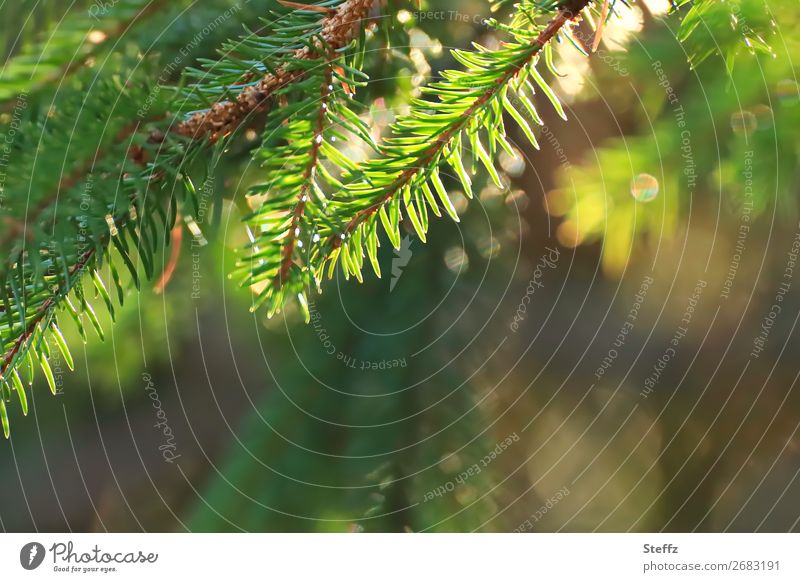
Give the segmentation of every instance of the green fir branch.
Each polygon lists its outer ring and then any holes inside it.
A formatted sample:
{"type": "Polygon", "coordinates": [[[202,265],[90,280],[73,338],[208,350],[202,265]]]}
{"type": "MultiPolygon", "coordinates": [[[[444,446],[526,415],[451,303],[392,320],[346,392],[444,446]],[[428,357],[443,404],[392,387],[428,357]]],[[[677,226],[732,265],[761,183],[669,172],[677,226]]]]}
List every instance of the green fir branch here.
{"type": "MultiPolygon", "coordinates": [[[[326,271],[330,277],[337,262],[341,262],[344,274],[360,279],[366,257],[376,274],[380,276],[377,257],[379,242],[378,221],[395,248],[400,247],[400,221],[407,216],[421,240],[425,241],[429,223],[428,210],[440,217],[442,209],[454,220],[459,220],[440,175],[441,167],[445,162],[457,175],[467,195],[471,197],[471,179],[462,160],[466,141],[473,163],[481,163],[499,186],[501,181],[492,159],[499,148],[516,155],[505,137],[504,110],[516,121],[533,144],[537,145],[533,132],[513,102],[520,103],[536,120],[540,119],[532,103],[533,91],[542,90],[561,116],[565,117],[562,105],[536,68],[539,56],[551,40],[591,2],[568,2],[547,15],[549,22],[541,23],[542,8],[539,3],[520,3],[516,14],[526,22],[524,27],[505,26],[493,21],[494,26],[512,34],[515,39],[492,51],[479,46],[473,52],[453,50],[453,56],[465,67],[465,71],[445,71],[441,79],[423,90],[429,98],[413,100],[411,111],[394,125],[392,135],[379,147],[380,155],[350,168],[341,179],[341,184],[329,197],[325,223],[320,223],[308,253],[307,264],[311,266],[315,284],[319,287],[326,271]]],[[[298,287],[298,279],[280,280],[282,286],[298,287]]],[[[281,306],[272,303],[269,312],[274,314],[281,306]]],[[[299,294],[301,304],[305,302],[304,296],[299,294]]]]}
{"type": "MultiPolygon", "coordinates": [[[[152,71],[142,64],[127,70],[124,56],[116,56],[128,77],[84,70],[77,86],[63,92],[48,113],[26,116],[27,94],[23,93],[5,135],[14,138],[8,157],[14,156],[15,170],[4,183],[3,209],[6,228],[0,243],[8,258],[0,268],[0,333],[3,354],[0,366],[0,385],[5,399],[15,390],[25,402],[20,374],[31,384],[38,365],[54,390],[49,363],[50,345],[58,345],[68,363],[72,361],[56,320],[59,313],[69,315],[85,339],[84,322],[87,318],[101,339],[104,334],[81,283],[90,274],[96,294],[101,297],[113,316],[113,304],[98,271],[108,264],[108,277],[121,304],[126,293],[120,272],[127,272],[137,289],[140,285],[140,268],[149,280],[156,274],[155,254],[161,245],[169,243],[169,234],[183,206],[187,215],[197,210],[197,195],[189,175],[219,136],[212,133],[184,131],[186,122],[174,124],[168,112],[178,110],[180,93],[162,91],[148,82],[152,71]],[[28,130],[36,126],[40,141],[28,130]],[[63,167],[62,175],[48,170],[63,167]],[[89,139],[72,140],[76,134],[89,139]]],[[[292,60],[291,78],[282,78],[258,104],[270,101],[289,90],[291,83],[305,80],[305,68],[317,66],[317,51],[323,48],[332,55],[365,25],[364,16],[372,1],[350,0],[325,11],[318,43],[313,43],[314,50],[292,60]]],[[[244,106],[229,121],[236,126],[255,110],[244,106]]],[[[4,399],[0,411],[6,436],[10,427],[4,399]]],[[[216,109],[211,108],[210,115],[197,117],[213,121],[216,109]]],[[[221,149],[215,145],[212,160],[218,159],[221,149]]],[[[239,95],[240,103],[246,104],[243,90],[239,95]]]]}

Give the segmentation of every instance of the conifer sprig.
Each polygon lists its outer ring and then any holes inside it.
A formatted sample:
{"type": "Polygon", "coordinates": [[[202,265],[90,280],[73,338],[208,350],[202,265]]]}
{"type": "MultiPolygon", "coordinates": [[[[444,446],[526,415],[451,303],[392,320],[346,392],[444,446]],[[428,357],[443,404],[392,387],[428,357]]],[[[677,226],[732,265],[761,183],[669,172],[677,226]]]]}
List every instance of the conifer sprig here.
{"type": "Polygon", "coordinates": [[[360,52],[330,50],[325,56],[303,62],[306,72],[303,79],[278,92],[278,100],[284,102],[268,114],[262,146],[255,152],[255,159],[261,164],[266,180],[250,189],[251,200],[263,200],[263,204],[246,220],[253,239],[245,258],[238,263],[238,274],[244,277],[244,284],[259,290],[253,309],[266,302],[269,314],[274,314],[289,296],[297,297],[307,314],[306,288],[313,285],[308,249],[321,242],[320,230],[330,223],[327,193],[341,186],[337,176],[354,169],[357,165],[333,144],[360,142],[367,147],[375,148],[368,126],[356,113],[360,106],[353,98],[353,91],[366,83],[358,68],[360,52]]]}
{"type": "MultiPolygon", "coordinates": [[[[330,63],[339,58],[337,52],[361,31],[371,0],[327,1],[324,13],[301,10],[302,28],[275,32],[265,43],[288,38],[289,32],[308,49],[279,55],[281,75],[270,74],[248,86],[270,90],[258,93],[258,103],[253,102],[246,87],[225,87],[224,95],[239,93],[235,114],[228,116],[224,130],[216,124],[218,108],[195,114],[188,122],[171,124],[168,111],[181,111],[179,103],[147,83],[143,66],[122,85],[119,76],[85,75],[88,83],[60,95],[56,107],[44,116],[14,120],[39,129],[43,139],[37,145],[30,134],[13,145],[18,168],[5,185],[8,206],[3,209],[7,230],[0,242],[8,258],[0,269],[0,334],[3,354],[0,363],[0,417],[6,437],[10,431],[5,401],[15,391],[27,412],[23,376],[31,384],[38,366],[54,392],[55,386],[49,362],[51,346],[56,346],[70,368],[73,360],[59,327],[59,316],[72,318],[85,340],[84,321],[88,320],[102,339],[104,333],[84,288],[83,277],[90,276],[94,291],[114,317],[114,306],[103,279],[111,281],[121,304],[126,293],[120,270],[126,271],[137,288],[141,285],[139,267],[149,279],[155,275],[155,254],[160,245],[167,244],[181,206],[197,209],[197,195],[185,171],[198,156],[209,151],[205,144],[216,142],[264,104],[290,91],[292,84],[315,79],[306,72],[318,69],[319,60],[330,63]],[[194,121],[200,121],[205,130],[188,131],[194,121]],[[93,136],[73,144],[72,135],[93,136]],[[62,176],[42,168],[65,168],[62,176]],[[147,103],[148,118],[138,114],[147,103]],[[82,94],[85,86],[92,87],[91,94],[82,94]],[[316,19],[310,23],[307,12],[316,19]]],[[[299,223],[303,205],[297,205],[295,222],[299,223]]],[[[258,43],[258,37],[251,33],[244,41],[258,43]]],[[[332,70],[324,76],[329,87],[332,70]]],[[[296,244],[284,251],[290,257],[296,244]]],[[[306,170],[311,176],[316,160],[306,170]]],[[[262,60],[275,60],[264,52],[262,60]]]]}
{"type": "MultiPolygon", "coordinates": [[[[390,200],[411,187],[419,186],[425,189],[424,176],[437,171],[430,168],[440,165],[443,153],[461,180],[466,192],[471,193],[470,180],[457,154],[460,150],[460,143],[453,143],[464,130],[468,131],[478,159],[485,164],[491,176],[499,182],[491,156],[482,148],[478,133],[485,121],[491,154],[497,142],[515,156],[505,139],[499,109],[487,110],[495,99],[503,99],[506,110],[514,110],[513,105],[505,98],[512,80],[522,74],[512,88],[525,96],[525,76],[532,74],[541,87],[545,84],[537,72],[525,68],[536,64],[533,60],[568,21],[575,17],[587,2],[576,2],[569,8],[560,9],[557,16],[527,44],[524,39],[526,35],[518,33],[524,40],[497,51],[487,51],[479,46],[478,52],[453,51],[454,56],[468,69],[464,72],[446,71],[444,82],[433,84],[425,93],[439,97],[439,101],[417,101],[410,114],[395,125],[395,134],[381,150],[385,157],[371,160],[361,168],[363,181],[373,187],[380,181],[386,167],[395,168],[408,163],[406,168],[383,188],[383,192],[365,208],[358,211],[343,230],[344,238],[332,235],[329,242],[334,251],[367,218],[380,210],[390,200]]],[[[425,230],[415,218],[423,210],[420,198],[407,202],[407,211],[421,239],[425,239],[425,230]]],[[[545,90],[563,118],[563,109],[551,91],[545,90]]],[[[431,208],[435,213],[439,204],[431,196],[431,208]]],[[[451,208],[446,197],[441,200],[447,210],[451,208]]],[[[532,132],[529,139],[538,147],[532,132]]],[[[536,90],[528,84],[531,94],[536,90]]],[[[352,195],[344,192],[348,200],[352,195]]]]}

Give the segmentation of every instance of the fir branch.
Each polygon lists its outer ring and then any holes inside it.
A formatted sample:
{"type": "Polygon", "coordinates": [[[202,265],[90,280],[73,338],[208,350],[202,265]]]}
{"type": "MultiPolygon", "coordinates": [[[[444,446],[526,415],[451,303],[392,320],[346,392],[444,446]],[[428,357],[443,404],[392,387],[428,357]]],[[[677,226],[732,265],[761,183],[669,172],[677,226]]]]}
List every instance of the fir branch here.
{"type": "MultiPolygon", "coordinates": [[[[0,369],[0,382],[5,381],[5,376],[18,353],[31,338],[37,327],[51,312],[56,307],[59,300],[69,294],[69,287],[64,293],[48,297],[33,317],[28,325],[15,341],[12,348],[4,355],[0,369]]],[[[75,264],[70,267],[69,272],[69,278],[74,278],[81,275],[85,269],[96,255],[96,248],[91,248],[84,253],[75,264]]]]}
{"type": "MultiPolygon", "coordinates": [[[[570,1],[569,7],[561,9],[556,16],[531,44],[530,55],[523,61],[515,63],[497,80],[496,86],[488,89],[473,102],[456,120],[449,124],[421,154],[416,165],[408,168],[387,188],[384,194],[367,208],[360,211],[348,222],[343,234],[348,235],[368,217],[376,212],[389,200],[396,196],[398,192],[408,185],[415,176],[428,168],[433,161],[439,157],[455,135],[463,130],[476,112],[486,105],[491,99],[495,98],[508,82],[518,74],[522,68],[530,63],[544,46],[557,34],[559,30],[586,6],[592,0],[570,1]]],[[[333,251],[339,247],[344,239],[340,236],[331,235],[329,242],[333,251]]]]}
{"type": "MultiPolygon", "coordinates": [[[[57,309],[67,310],[82,334],[81,313],[87,314],[98,335],[103,335],[91,306],[85,301],[80,283],[84,274],[94,269],[94,284],[113,316],[113,305],[95,268],[108,260],[120,303],[123,297],[118,273],[111,263],[110,246],[112,242],[138,288],[139,278],[125,235],[130,238],[149,279],[153,274],[153,257],[159,236],[151,215],[161,213],[166,234],[172,230],[177,213],[175,196],[156,201],[145,210],[146,191],[167,177],[188,185],[180,191],[191,200],[196,195],[189,179],[178,170],[226,133],[214,131],[186,132],[183,124],[169,132],[165,102],[149,103],[150,118],[126,125],[119,122],[132,118],[123,111],[133,111],[152,94],[145,84],[139,85],[129,80],[124,89],[115,82],[97,84],[93,79],[92,86],[100,87],[98,96],[93,96],[91,109],[84,110],[90,100],[77,89],[72,96],[59,98],[77,107],[76,124],[70,125],[68,113],[45,134],[46,151],[58,155],[60,141],[69,144],[74,133],[101,137],[94,146],[66,150],[71,154],[59,163],[76,169],[56,179],[52,193],[37,196],[31,212],[29,205],[13,211],[24,212],[23,223],[16,222],[11,213],[6,218],[11,227],[0,244],[0,248],[12,245],[0,276],[3,356],[0,362],[0,389],[7,395],[19,379],[18,366],[25,357],[38,360],[52,388],[47,335],[54,336],[67,361],[72,361],[54,320],[57,309]],[[96,172],[102,179],[103,196],[93,202],[99,216],[90,216],[90,224],[78,226],[77,207],[81,181],[96,172]],[[133,186],[129,194],[131,212],[116,213],[114,175],[122,176],[122,182],[133,186]],[[118,111],[115,126],[102,125],[104,90],[112,104],[124,93],[124,108],[118,111]],[[123,164],[132,163],[138,170],[115,169],[113,159],[104,161],[113,150],[122,153],[123,164]],[[85,251],[78,242],[78,229],[85,229],[90,237],[85,251]],[[80,299],[77,310],[68,297],[76,292],[80,299]],[[44,222],[53,224],[52,234],[44,233],[44,222]],[[79,255],[66,246],[75,244],[79,255]],[[165,120],[153,129],[152,121],[165,120]],[[15,244],[21,234],[25,240],[15,244]]],[[[282,60],[293,66],[282,65],[273,79],[266,78],[242,92],[236,102],[242,105],[228,121],[231,130],[255,109],[247,96],[257,87],[268,90],[261,103],[277,98],[308,77],[318,84],[320,95],[307,163],[302,173],[302,185],[292,212],[291,229],[284,243],[281,273],[289,274],[295,249],[302,244],[295,233],[300,228],[320,155],[321,134],[329,124],[330,113],[326,111],[332,91],[334,64],[341,60],[340,51],[360,32],[373,0],[349,0],[325,16],[319,30],[311,32],[314,43],[282,60]]],[[[23,161],[12,188],[21,192],[34,187],[25,176],[36,177],[38,194],[53,176],[37,170],[39,148],[23,161]]],[[[8,437],[8,420],[5,406],[0,410],[4,431],[8,437]]],[[[218,104],[200,124],[213,123],[218,104]]],[[[32,382],[33,366],[28,366],[28,380],[32,382]]],[[[20,151],[26,154],[30,144],[23,143],[20,151]]],[[[21,401],[25,398],[17,386],[21,401]]]]}
{"type": "MultiPolygon", "coordinates": [[[[532,35],[516,27],[497,26],[512,33],[517,39],[494,52],[478,47],[478,52],[453,51],[454,56],[467,67],[467,71],[446,71],[443,80],[428,87],[425,92],[436,96],[438,101],[417,100],[410,113],[395,124],[393,136],[381,147],[382,157],[366,161],[342,180],[346,184],[332,196],[332,216],[351,216],[339,229],[331,228],[324,243],[314,250],[312,257],[317,266],[316,275],[318,282],[327,263],[331,275],[333,266],[341,256],[345,274],[360,277],[364,244],[378,276],[376,253],[377,241],[376,219],[378,215],[393,245],[399,246],[400,198],[418,235],[424,241],[427,228],[427,206],[438,216],[439,205],[434,196],[435,191],[443,207],[454,220],[458,219],[438,174],[438,168],[444,160],[455,170],[469,196],[470,182],[461,160],[461,137],[465,132],[471,143],[473,159],[482,163],[498,185],[500,181],[492,159],[497,143],[511,153],[512,149],[504,137],[502,109],[507,110],[537,148],[536,140],[527,123],[505,96],[512,88],[534,119],[541,122],[526,91],[534,92],[527,78],[532,77],[564,118],[563,110],[555,95],[534,68],[539,55],[552,39],[584,9],[591,5],[591,0],[574,0],[554,6],[555,14],[543,28],[535,27],[532,35]],[[485,151],[478,133],[485,130],[488,135],[489,152],[485,151]]],[[[541,5],[523,3],[518,6],[516,19],[533,23],[541,11],[541,5]]]]}
{"type": "MultiPolygon", "coordinates": [[[[19,282],[9,278],[1,283],[2,305],[0,313],[6,320],[0,326],[8,329],[3,338],[4,353],[0,362],[0,391],[10,393],[13,386],[18,393],[23,407],[23,412],[27,413],[26,399],[18,368],[27,356],[28,383],[33,383],[35,360],[41,368],[53,393],[56,389],[48,360],[50,353],[48,339],[54,339],[69,368],[73,368],[73,360],[56,321],[56,312],[60,310],[70,315],[84,339],[86,338],[81,319],[85,314],[100,338],[104,335],[94,310],[85,298],[82,283],[85,275],[91,272],[95,290],[102,299],[113,320],[115,311],[110,297],[98,272],[101,265],[106,262],[121,306],[125,298],[120,277],[112,262],[111,242],[117,251],[117,255],[126,266],[135,285],[139,287],[137,267],[130,255],[135,250],[148,275],[152,277],[153,259],[158,243],[159,230],[149,216],[154,211],[145,209],[145,202],[150,185],[157,183],[163,176],[151,174],[151,180],[146,182],[145,193],[135,188],[129,194],[130,208],[112,218],[108,215],[105,220],[109,228],[95,237],[91,245],[67,266],[68,259],[62,254],[64,271],[60,274],[56,251],[31,249],[20,255],[14,272],[19,274],[19,282]],[[37,274],[38,269],[31,261],[35,256],[38,261],[47,263],[46,274],[37,274]],[[18,316],[23,325],[19,329],[13,320],[18,316]],[[70,296],[77,296],[77,307],[69,300],[70,296]],[[125,239],[126,235],[133,242],[133,249],[125,239]],[[10,294],[15,298],[14,304],[8,301],[10,294]],[[12,344],[7,344],[8,337],[13,337],[12,344]],[[29,303],[33,314],[27,314],[29,303]]],[[[167,212],[158,211],[162,215],[164,239],[168,245],[168,234],[174,226],[177,201],[173,195],[166,203],[167,212]]],[[[0,411],[5,437],[10,436],[7,412],[4,406],[0,411]]],[[[136,176],[127,180],[134,184],[141,184],[142,180],[136,176]]],[[[150,171],[143,163],[143,173],[150,171]]]]}
{"type": "MultiPolygon", "coordinates": [[[[297,73],[292,84],[276,87],[271,97],[281,107],[273,107],[266,116],[262,145],[252,153],[264,173],[263,181],[249,189],[250,203],[256,210],[245,219],[252,240],[233,274],[241,277],[243,286],[250,286],[257,294],[252,310],[267,302],[270,316],[281,308],[286,296],[297,295],[308,319],[305,288],[311,285],[308,249],[320,242],[319,226],[328,222],[325,191],[340,186],[336,176],[351,170],[356,166],[343,152],[331,144],[338,139],[343,143],[359,140],[374,148],[368,126],[352,109],[361,109],[352,92],[365,84],[366,76],[360,70],[364,47],[346,40],[353,34],[350,28],[355,25],[362,32],[369,21],[363,18],[345,26],[329,24],[331,16],[321,16],[325,12],[305,10],[301,14],[293,13],[276,25],[266,43],[256,39],[250,39],[250,53],[237,57],[237,61],[246,63],[245,76],[251,74],[250,64],[265,58],[252,52],[253,48],[268,46],[276,53],[289,55],[282,64],[282,71],[297,73]],[[341,30],[333,45],[330,30],[341,30]],[[304,31],[298,40],[298,30],[304,31]]],[[[223,66],[230,75],[243,73],[232,59],[223,66]]],[[[368,3],[360,5],[359,11],[368,9],[368,3]]]]}
{"type": "MultiPolygon", "coordinates": [[[[14,174],[9,175],[5,184],[11,204],[5,209],[9,231],[0,244],[7,250],[0,273],[0,328],[3,354],[0,363],[0,389],[8,394],[12,383],[20,393],[19,364],[28,358],[28,382],[33,381],[33,361],[37,359],[53,391],[52,373],[47,362],[49,354],[48,339],[55,339],[67,362],[73,361],[55,321],[57,310],[67,311],[82,331],[81,316],[85,314],[99,335],[103,334],[92,308],[86,301],[80,284],[87,272],[94,271],[94,285],[113,317],[113,306],[96,270],[103,261],[111,261],[109,247],[113,244],[138,286],[138,277],[125,236],[131,239],[145,271],[152,274],[155,249],[159,235],[152,214],[159,213],[167,227],[174,219],[158,205],[173,206],[176,202],[171,196],[145,207],[149,188],[159,180],[161,170],[147,161],[158,147],[167,146],[161,164],[179,167],[174,158],[183,156],[173,138],[167,143],[141,145],[143,137],[136,134],[139,123],[129,123],[130,116],[148,94],[148,86],[131,80],[125,88],[112,79],[92,80],[93,91],[87,95],[78,87],[64,93],[57,109],[39,119],[26,120],[26,126],[38,128],[39,141],[28,140],[24,132],[15,146],[18,157],[14,174]],[[112,123],[105,118],[108,102],[115,103],[121,113],[112,123]],[[78,168],[61,176],[50,170],[61,166],[78,168]],[[75,134],[89,137],[71,148],[75,134]],[[118,197],[120,190],[125,198],[120,212],[118,197]],[[78,298],[77,309],[69,300],[70,295],[78,298]]],[[[112,278],[121,304],[123,295],[118,273],[111,267],[112,278]]],[[[2,409],[4,431],[8,437],[7,416],[2,409]]]]}
{"type": "MultiPolygon", "coordinates": [[[[269,300],[269,313],[274,314],[282,305],[285,295],[290,292],[303,296],[311,265],[308,260],[307,248],[320,242],[319,225],[327,222],[325,188],[340,185],[333,174],[353,169],[356,165],[330,144],[337,139],[346,140],[359,139],[373,147],[368,128],[350,108],[350,90],[364,83],[345,74],[346,60],[342,54],[313,61],[305,79],[299,82],[294,90],[282,89],[277,99],[290,101],[273,109],[268,116],[264,132],[264,142],[254,155],[261,163],[265,176],[264,182],[250,188],[251,200],[263,200],[260,207],[246,220],[253,239],[247,250],[247,256],[238,262],[236,274],[243,276],[243,285],[254,286],[259,296],[253,308],[269,300]],[[350,132],[346,137],[343,129],[350,132]]],[[[306,308],[306,302],[301,296],[301,304],[306,308]]]]}
{"type": "Polygon", "coordinates": [[[320,88],[320,99],[318,105],[316,124],[311,135],[311,148],[305,170],[302,175],[303,180],[292,215],[292,219],[282,252],[283,257],[279,272],[272,284],[278,286],[288,279],[290,269],[293,263],[293,255],[299,236],[301,224],[310,195],[315,171],[320,159],[320,149],[323,139],[323,132],[326,122],[326,111],[331,96],[332,78],[331,64],[329,60],[320,88]]]}

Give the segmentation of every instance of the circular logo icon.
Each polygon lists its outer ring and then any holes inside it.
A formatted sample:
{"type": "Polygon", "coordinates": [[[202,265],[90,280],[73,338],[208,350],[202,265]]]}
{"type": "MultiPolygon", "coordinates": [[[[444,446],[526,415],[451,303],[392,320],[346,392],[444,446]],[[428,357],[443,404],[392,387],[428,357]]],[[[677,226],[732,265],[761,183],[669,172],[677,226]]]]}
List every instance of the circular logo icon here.
{"type": "Polygon", "coordinates": [[[23,546],[20,552],[20,562],[23,568],[27,570],[34,570],[42,564],[46,554],[44,546],[37,542],[30,542],[23,546]]]}

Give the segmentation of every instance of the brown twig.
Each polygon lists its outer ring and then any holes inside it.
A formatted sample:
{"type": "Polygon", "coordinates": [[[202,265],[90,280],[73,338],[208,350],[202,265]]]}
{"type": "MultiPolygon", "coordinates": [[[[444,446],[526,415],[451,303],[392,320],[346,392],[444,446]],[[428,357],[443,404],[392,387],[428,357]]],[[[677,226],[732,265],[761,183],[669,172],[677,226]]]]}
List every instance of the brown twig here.
{"type": "MultiPolygon", "coordinates": [[[[499,91],[504,85],[518,74],[527,62],[514,66],[499,79],[494,87],[489,89],[476,99],[458,120],[445,131],[441,133],[433,143],[426,149],[420,158],[417,166],[408,168],[388,187],[387,192],[367,208],[360,211],[348,222],[343,233],[331,235],[328,240],[331,252],[337,249],[343,242],[342,234],[349,235],[367,218],[376,212],[410,182],[416,174],[438,156],[452,137],[462,130],[466,125],[475,111],[481,107],[499,91]]],[[[532,48],[537,49],[530,54],[530,60],[560,31],[562,27],[578,15],[592,0],[572,0],[565,5],[547,26],[531,43],[532,48]]]]}
{"type": "Polygon", "coordinates": [[[599,21],[592,46],[592,52],[596,52],[598,48],[603,36],[603,32],[605,27],[608,15],[609,7],[609,0],[604,0],[604,1],[599,18],[599,21]]]}
{"type": "Polygon", "coordinates": [[[172,229],[170,234],[171,240],[171,253],[167,264],[159,278],[154,285],[154,291],[157,295],[162,293],[173,276],[178,264],[182,247],[183,233],[183,227],[180,223],[180,217],[179,215],[176,224],[172,229]]]}
{"type": "MultiPolygon", "coordinates": [[[[285,67],[280,67],[273,73],[267,74],[256,84],[244,88],[235,100],[216,103],[209,110],[197,113],[172,129],[176,133],[194,139],[208,136],[209,141],[214,141],[232,132],[248,115],[264,107],[273,93],[279,89],[295,81],[303,75],[304,71],[295,69],[290,70],[285,67]]],[[[359,23],[365,19],[375,0],[347,0],[330,15],[323,19],[321,38],[314,49],[304,47],[294,52],[293,59],[306,59],[315,58],[323,48],[335,51],[347,45],[355,36],[359,29],[359,23]]]]}

